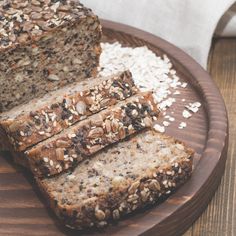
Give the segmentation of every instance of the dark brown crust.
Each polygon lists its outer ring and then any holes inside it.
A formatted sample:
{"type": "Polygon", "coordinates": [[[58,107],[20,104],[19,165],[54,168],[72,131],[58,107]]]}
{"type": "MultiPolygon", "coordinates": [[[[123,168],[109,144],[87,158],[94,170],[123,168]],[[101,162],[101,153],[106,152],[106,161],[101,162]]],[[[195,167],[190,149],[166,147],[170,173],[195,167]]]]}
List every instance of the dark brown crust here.
{"type": "Polygon", "coordinates": [[[37,176],[40,177],[50,176],[58,174],[72,167],[86,158],[99,151],[105,147],[141,130],[152,126],[152,119],[158,119],[159,111],[151,92],[145,92],[128,99],[124,102],[120,102],[114,107],[100,112],[73,126],[63,134],[53,137],[53,140],[47,140],[43,143],[41,143],[26,151],[24,154],[29,161],[32,172],[37,176]]]}
{"type": "Polygon", "coordinates": [[[10,144],[11,148],[13,147],[15,151],[23,151],[27,148],[44,140],[60,132],[64,129],[79,121],[108,107],[114,105],[119,101],[123,100],[135,94],[138,90],[134,84],[131,73],[128,71],[110,77],[103,81],[105,83],[99,89],[99,93],[101,94],[101,98],[93,100],[94,95],[93,94],[97,89],[98,85],[94,86],[87,90],[73,94],[74,95],[67,94],[63,95],[60,102],[51,101],[46,105],[44,105],[35,111],[20,115],[13,120],[6,118],[0,121],[0,126],[7,134],[6,138],[10,144]],[[82,114],[78,109],[76,105],[80,103],[86,107],[85,111],[82,114]],[[110,86],[107,85],[109,81],[110,86]]]}
{"type": "Polygon", "coordinates": [[[111,192],[112,193],[100,195],[96,198],[88,199],[88,201],[84,203],[67,206],[63,205],[63,206],[58,203],[52,193],[53,189],[48,188],[45,180],[36,179],[39,187],[55,213],[64,225],[71,228],[80,229],[84,229],[92,227],[104,227],[107,223],[118,220],[124,216],[137,210],[145,207],[149,205],[153,205],[166,198],[171,193],[177,189],[188,180],[192,172],[192,167],[193,151],[187,148],[187,153],[189,154],[189,158],[180,161],[171,166],[167,166],[161,169],[151,170],[147,170],[146,174],[142,176],[125,186],[121,186],[111,192]],[[149,190],[145,191],[144,188],[149,190]]]}

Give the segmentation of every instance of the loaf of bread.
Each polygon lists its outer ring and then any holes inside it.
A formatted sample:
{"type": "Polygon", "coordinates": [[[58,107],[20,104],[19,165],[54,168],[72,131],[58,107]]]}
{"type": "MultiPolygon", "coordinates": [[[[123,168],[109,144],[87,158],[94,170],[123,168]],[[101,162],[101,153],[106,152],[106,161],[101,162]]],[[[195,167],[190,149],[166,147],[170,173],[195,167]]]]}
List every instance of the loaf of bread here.
{"type": "Polygon", "coordinates": [[[176,140],[153,131],[148,131],[138,134],[131,139],[116,144],[95,155],[90,159],[83,162],[71,172],[54,177],[41,180],[37,179],[40,188],[50,203],[51,207],[62,222],[67,226],[72,228],[81,229],[94,226],[98,227],[102,227],[111,221],[116,221],[129,213],[133,212],[137,209],[157,203],[160,198],[166,197],[174,191],[190,177],[192,170],[192,163],[193,151],[185,147],[184,144],[176,140]]]}
{"type": "Polygon", "coordinates": [[[101,26],[97,16],[94,15],[91,10],[85,7],[77,0],[5,0],[0,2],[0,88],[0,112],[8,110],[17,105],[27,102],[36,97],[42,96],[48,92],[62,87],[70,83],[95,75],[101,50],[100,48],[101,26]]]}
{"type": "Polygon", "coordinates": [[[147,92],[138,94],[119,103],[112,107],[90,117],[64,130],[60,133],[50,138],[27,150],[24,154],[33,173],[37,176],[51,176],[62,172],[74,166],[79,162],[111,144],[123,139],[128,136],[136,132],[152,125],[152,120],[157,118],[159,114],[159,110],[155,102],[151,92],[147,92]]]}
{"type": "Polygon", "coordinates": [[[0,140],[5,143],[5,147],[10,150],[22,151],[31,146],[60,132],[64,129],[81,120],[110,106],[135,94],[138,90],[135,86],[130,71],[126,71],[110,77],[98,77],[88,79],[81,82],[77,82],[60,89],[52,92],[37,100],[37,98],[26,104],[18,106],[7,112],[0,114],[0,140]]]}

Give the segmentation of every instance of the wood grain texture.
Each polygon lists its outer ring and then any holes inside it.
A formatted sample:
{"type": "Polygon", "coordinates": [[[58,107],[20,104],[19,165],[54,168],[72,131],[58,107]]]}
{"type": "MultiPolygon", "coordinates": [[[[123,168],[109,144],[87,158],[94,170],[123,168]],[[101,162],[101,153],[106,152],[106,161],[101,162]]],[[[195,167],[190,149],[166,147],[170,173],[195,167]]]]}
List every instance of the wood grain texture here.
{"type": "MultiPolygon", "coordinates": [[[[168,55],[173,63],[176,70],[182,81],[186,81],[190,84],[187,89],[182,91],[182,98],[187,98],[187,102],[200,101],[203,105],[199,112],[189,120],[187,128],[180,132],[177,125],[184,119],[181,115],[181,110],[185,105],[178,102],[172,107],[176,121],[174,125],[167,129],[167,133],[186,142],[190,146],[196,150],[196,154],[194,157],[195,169],[191,179],[165,202],[148,210],[139,212],[138,214],[128,217],[117,225],[113,225],[101,233],[96,233],[91,235],[163,235],[167,236],[174,235],[179,235],[184,232],[203,211],[214,193],[220,181],[221,176],[224,170],[227,147],[227,116],[222,98],[218,90],[208,74],[192,59],[180,50],[159,38],[139,30],[122,25],[112,23],[103,20],[105,39],[107,41],[118,40],[126,45],[137,46],[146,45],[155,52],[160,55],[164,53],[168,55]]],[[[0,235],[78,235],[78,233],[63,228],[58,222],[50,210],[45,207],[43,199],[32,180],[32,176],[13,164],[8,155],[2,155],[0,159],[1,166],[0,171],[0,217],[0,235]]]]}
{"type": "Polygon", "coordinates": [[[206,210],[203,214],[189,230],[183,236],[235,236],[236,234],[236,154],[235,156],[236,150],[236,38],[232,38],[230,39],[218,39],[214,41],[209,62],[209,70],[214,80],[218,86],[222,94],[226,104],[229,118],[229,143],[228,156],[224,176],[218,189],[214,197],[206,210]]]}

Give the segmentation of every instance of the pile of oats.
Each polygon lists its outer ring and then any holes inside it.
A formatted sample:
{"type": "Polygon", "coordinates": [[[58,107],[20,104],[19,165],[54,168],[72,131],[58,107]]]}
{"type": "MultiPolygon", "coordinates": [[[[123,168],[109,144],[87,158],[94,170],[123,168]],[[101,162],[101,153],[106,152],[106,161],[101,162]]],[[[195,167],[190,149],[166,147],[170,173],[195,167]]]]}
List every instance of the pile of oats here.
{"type": "MultiPolygon", "coordinates": [[[[162,57],[158,56],[146,47],[147,46],[133,48],[129,47],[123,47],[120,43],[116,42],[112,44],[108,43],[102,43],[102,53],[100,59],[100,63],[99,74],[102,76],[108,76],[128,69],[132,72],[135,83],[141,91],[148,91],[152,90],[161,110],[165,116],[165,119],[162,124],[158,124],[153,127],[161,133],[165,133],[165,128],[175,121],[175,118],[168,115],[166,115],[168,110],[176,101],[175,97],[181,94],[180,90],[186,89],[189,85],[185,82],[181,82],[169,58],[165,55],[162,57]]],[[[197,102],[186,104],[182,114],[184,121],[178,125],[179,130],[187,127],[186,119],[190,119],[199,109],[202,103],[197,102]]],[[[187,102],[186,99],[181,99],[182,103],[187,102]]]]}

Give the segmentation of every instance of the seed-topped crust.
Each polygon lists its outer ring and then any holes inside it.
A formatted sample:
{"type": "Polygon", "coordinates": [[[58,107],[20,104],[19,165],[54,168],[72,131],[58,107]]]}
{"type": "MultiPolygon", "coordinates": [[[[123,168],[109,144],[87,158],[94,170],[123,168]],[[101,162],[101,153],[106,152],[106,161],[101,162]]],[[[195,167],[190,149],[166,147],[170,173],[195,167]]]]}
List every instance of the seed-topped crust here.
{"type": "Polygon", "coordinates": [[[103,227],[112,221],[116,221],[128,214],[146,206],[155,204],[169,196],[191,176],[192,170],[192,165],[193,151],[180,142],[176,140],[153,131],[147,131],[134,136],[130,139],[111,146],[104,151],[93,156],[92,160],[83,162],[75,169],[70,173],[66,173],[56,177],[41,180],[37,179],[40,189],[45,195],[51,206],[58,217],[65,225],[72,228],[81,229],[92,227],[103,227]]]}
{"type": "Polygon", "coordinates": [[[131,134],[149,127],[153,119],[159,116],[159,111],[151,92],[147,92],[138,94],[112,107],[92,116],[85,120],[80,122],[61,133],[33,147],[25,152],[26,157],[29,161],[32,171],[38,176],[49,176],[57,174],[73,166],[82,160],[109,145],[123,139],[131,134]],[[45,156],[54,163],[52,166],[47,162],[42,161],[45,156]],[[145,118],[149,119],[148,123],[143,122],[145,118]],[[61,147],[64,151],[63,158],[61,152],[61,147]],[[63,143],[62,146],[58,143],[63,143]]]}
{"type": "MultiPolygon", "coordinates": [[[[73,124],[86,118],[91,115],[96,113],[125,99],[137,93],[138,90],[134,84],[130,71],[126,71],[109,77],[101,78],[90,78],[89,83],[83,82],[76,83],[44,97],[39,100],[33,100],[30,104],[21,106],[9,112],[3,113],[1,116],[0,125],[8,136],[9,146],[13,147],[17,151],[22,151],[31,146],[60,132],[73,124]]],[[[95,122],[99,122],[98,118],[95,122]]]]}
{"type": "Polygon", "coordinates": [[[1,27],[0,32],[0,51],[5,50],[9,48],[15,47],[20,44],[26,43],[30,41],[38,41],[40,37],[44,36],[46,32],[52,31],[71,22],[75,22],[80,20],[88,16],[95,17],[91,10],[83,7],[78,0],[62,0],[64,1],[56,0],[15,0],[11,1],[9,0],[5,0],[0,2],[0,23],[1,27]]]}

